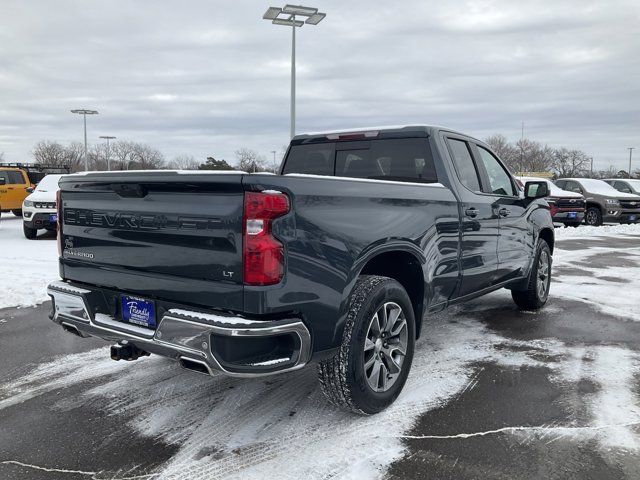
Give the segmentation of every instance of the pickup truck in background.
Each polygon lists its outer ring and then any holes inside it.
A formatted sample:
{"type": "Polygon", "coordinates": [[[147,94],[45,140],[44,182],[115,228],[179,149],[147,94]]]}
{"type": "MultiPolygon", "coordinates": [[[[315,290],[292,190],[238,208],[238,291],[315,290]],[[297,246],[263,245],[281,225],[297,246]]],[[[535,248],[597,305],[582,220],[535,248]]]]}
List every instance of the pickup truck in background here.
{"type": "Polygon", "coordinates": [[[582,222],[584,218],[586,209],[586,203],[585,198],[582,194],[563,190],[547,179],[535,177],[524,177],[520,176],[516,178],[524,185],[526,182],[537,181],[542,181],[546,182],[549,189],[549,196],[545,198],[550,207],[551,216],[553,221],[564,224],[565,227],[578,227],[582,222]]]}
{"type": "Polygon", "coordinates": [[[60,280],[47,288],[52,300],[51,319],[75,335],[99,337],[112,342],[111,358],[129,360],[152,353],[172,358],[188,369],[207,374],[219,371],[232,376],[259,376],[291,371],[316,362],[322,389],[332,403],[362,414],[378,413],[397,398],[410,371],[416,341],[431,313],[501,288],[509,288],[520,309],[540,309],[548,299],[554,238],[545,182],[527,182],[523,192],[500,160],[483,142],[450,130],[424,125],[298,135],[292,140],[278,175],[237,172],[169,171],[83,173],[62,177],[59,203],[60,280]]]}
{"type": "Polygon", "coordinates": [[[587,210],[585,216],[585,224],[592,226],[601,226],[604,222],[627,223],[637,223],[640,219],[640,196],[618,191],[603,180],[583,178],[560,178],[555,183],[559,188],[584,195],[587,203],[587,210]]]}

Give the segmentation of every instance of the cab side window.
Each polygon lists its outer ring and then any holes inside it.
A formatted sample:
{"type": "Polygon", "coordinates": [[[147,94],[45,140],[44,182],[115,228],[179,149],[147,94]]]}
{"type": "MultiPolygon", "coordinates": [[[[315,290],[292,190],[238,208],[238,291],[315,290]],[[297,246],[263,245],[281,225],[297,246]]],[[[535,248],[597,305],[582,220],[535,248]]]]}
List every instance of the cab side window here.
{"type": "Polygon", "coordinates": [[[478,145],[478,151],[487,172],[489,178],[490,188],[490,192],[497,195],[514,196],[516,195],[516,191],[510,175],[493,154],[484,148],[478,145]]]}
{"type": "Polygon", "coordinates": [[[7,183],[12,184],[25,184],[25,181],[21,172],[17,171],[10,171],[6,172],[8,175],[8,179],[7,183]]]}
{"type": "Polygon", "coordinates": [[[467,142],[460,140],[451,138],[447,138],[447,142],[449,146],[450,151],[458,177],[462,184],[472,191],[477,192],[481,192],[479,177],[476,167],[467,142]]]}

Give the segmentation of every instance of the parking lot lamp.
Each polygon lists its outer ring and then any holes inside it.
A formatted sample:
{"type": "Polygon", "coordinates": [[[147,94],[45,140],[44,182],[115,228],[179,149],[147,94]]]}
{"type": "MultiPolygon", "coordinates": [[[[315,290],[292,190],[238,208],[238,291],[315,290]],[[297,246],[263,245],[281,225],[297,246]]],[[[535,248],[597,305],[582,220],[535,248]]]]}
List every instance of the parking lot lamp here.
{"type": "Polygon", "coordinates": [[[634,147],[628,147],[629,153],[629,165],[628,176],[629,180],[631,178],[632,160],[632,151],[636,148],[634,147]]]}
{"type": "Polygon", "coordinates": [[[110,170],[110,140],[116,139],[116,137],[114,136],[101,136],[98,138],[105,139],[106,139],[106,148],[107,164],[107,168],[109,172],[110,170]]]}
{"type": "Polygon", "coordinates": [[[292,5],[287,4],[283,7],[269,7],[263,16],[263,19],[269,20],[276,25],[292,26],[291,72],[291,88],[290,111],[290,136],[292,139],[295,134],[295,108],[296,86],[296,76],[295,61],[296,57],[295,48],[296,28],[302,27],[305,24],[312,25],[316,25],[325,18],[326,14],[318,12],[318,8],[292,5]],[[304,21],[296,19],[296,16],[304,18],[304,21]]]}
{"type": "Polygon", "coordinates": [[[88,171],[88,165],[87,144],[87,134],[86,119],[86,115],[95,115],[99,113],[99,112],[95,110],[81,109],[75,109],[70,111],[72,113],[79,114],[83,115],[84,119],[84,155],[85,171],[88,171]]]}

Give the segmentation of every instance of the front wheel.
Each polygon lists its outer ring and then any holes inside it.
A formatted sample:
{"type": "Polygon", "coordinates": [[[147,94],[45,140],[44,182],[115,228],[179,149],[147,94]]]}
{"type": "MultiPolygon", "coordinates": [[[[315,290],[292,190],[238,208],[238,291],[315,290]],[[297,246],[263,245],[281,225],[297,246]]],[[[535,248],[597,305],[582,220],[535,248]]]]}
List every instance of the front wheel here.
{"type": "Polygon", "coordinates": [[[331,403],[359,414],[374,414],[383,410],[395,401],[404,386],[412,364],[415,342],[415,320],[411,302],[404,288],[396,281],[387,277],[366,275],[358,278],[351,297],[341,345],[337,354],[332,358],[321,362],[318,368],[318,374],[323,392],[331,403]]]}
{"type": "Polygon", "coordinates": [[[24,236],[28,239],[35,239],[37,235],[37,229],[35,229],[31,228],[24,224],[23,225],[23,230],[24,236]]]}
{"type": "Polygon", "coordinates": [[[550,287],[552,259],[550,248],[546,241],[539,238],[533,264],[528,277],[526,289],[522,290],[512,290],[512,296],[513,300],[520,309],[527,310],[536,310],[541,308],[547,303],[550,287]]]}
{"type": "Polygon", "coordinates": [[[566,227],[571,227],[576,228],[580,226],[580,222],[565,222],[564,225],[566,227]]]}
{"type": "Polygon", "coordinates": [[[20,209],[13,209],[11,212],[16,216],[22,217],[22,210],[20,209]]]}
{"type": "Polygon", "coordinates": [[[601,226],[603,222],[601,209],[597,207],[589,207],[585,215],[585,224],[592,226],[601,226]]]}

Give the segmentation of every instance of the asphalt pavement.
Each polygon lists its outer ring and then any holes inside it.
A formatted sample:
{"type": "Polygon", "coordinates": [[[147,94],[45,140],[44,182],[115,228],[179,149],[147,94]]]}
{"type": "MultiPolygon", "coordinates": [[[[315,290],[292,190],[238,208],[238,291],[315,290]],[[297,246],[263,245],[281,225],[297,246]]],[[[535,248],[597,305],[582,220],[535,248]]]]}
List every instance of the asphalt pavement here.
{"type": "MultiPolygon", "coordinates": [[[[396,479],[586,479],[640,479],[640,430],[637,421],[640,410],[640,322],[606,313],[590,302],[552,296],[548,304],[541,312],[520,312],[513,306],[506,291],[497,292],[429,319],[424,338],[418,343],[412,377],[398,405],[376,418],[364,419],[334,412],[318,392],[313,368],[270,379],[249,380],[208,377],[181,370],[172,362],[154,357],[126,363],[109,361],[105,341],[78,338],[61,330],[48,319],[49,303],[33,308],[0,310],[0,479],[21,479],[248,478],[301,478],[382,477],[396,479]],[[358,442],[369,434],[373,440],[358,442]]],[[[620,252],[640,247],[640,238],[606,239],[609,250],[581,264],[557,266],[553,273],[564,278],[578,278],[582,268],[614,264],[617,272],[640,268],[620,252]]],[[[603,246],[602,240],[563,240],[556,255],[603,246]]],[[[605,281],[619,284],[621,295],[637,295],[621,275],[605,281]]]]}

